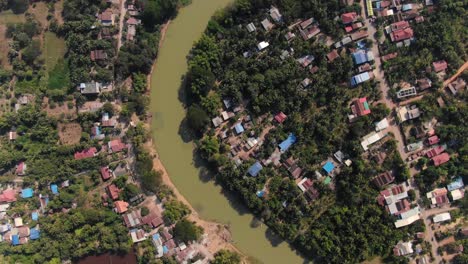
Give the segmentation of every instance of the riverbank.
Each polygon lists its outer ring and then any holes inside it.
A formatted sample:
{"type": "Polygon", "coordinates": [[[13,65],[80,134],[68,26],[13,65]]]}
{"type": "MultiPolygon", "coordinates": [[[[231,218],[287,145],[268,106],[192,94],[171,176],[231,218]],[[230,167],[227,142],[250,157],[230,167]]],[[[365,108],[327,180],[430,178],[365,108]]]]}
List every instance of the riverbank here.
{"type": "MultiPolygon", "coordinates": [[[[182,194],[181,194],[172,181],[167,171],[159,157],[155,144],[153,143],[153,139],[150,139],[145,145],[146,150],[150,153],[153,158],[153,168],[157,171],[161,171],[163,183],[171,189],[176,199],[182,202],[190,208],[191,212],[188,216],[189,220],[194,222],[203,228],[206,235],[205,245],[207,250],[205,254],[212,258],[214,254],[220,250],[225,249],[236,252],[241,255],[244,263],[248,263],[247,261],[248,257],[239,250],[232,242],[232,237],[227,225],[222,224],[201,219],[198,213],[195,209],[182,194]]],[[[158,45],[158,51],[162,47],[169,26],[171,22],[171,19],[161,27],[159,44],[158,45]]],[[[151,87],[150,83],[151,77],[158,64],[158,58],[154,62],[150,72],[147,77],[147,93],[151,95],[151,87]]],[[[145,123],[148,129],[151,129],[152,118],[148,118],[145,123]]]]}

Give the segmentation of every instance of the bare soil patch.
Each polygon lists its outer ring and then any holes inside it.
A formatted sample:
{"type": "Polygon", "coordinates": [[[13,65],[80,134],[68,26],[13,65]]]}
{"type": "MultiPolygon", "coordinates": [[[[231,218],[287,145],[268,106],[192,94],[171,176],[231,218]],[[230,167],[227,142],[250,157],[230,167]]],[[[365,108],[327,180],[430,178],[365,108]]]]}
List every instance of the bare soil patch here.
{"type": "Polygon", "coordinates": [[[76,115],[75,100],[72,101],[74,107],[70,109],[67,105],[71,102],[65,102],[61,105],[57,104],[59,103],[51,102],[49,104],[49,99],[46,97],[44,97],[42,105],[44,110],[46,111],[49,116],[55,117],[59,119],[63,118],[72,119],[76,118],[77,114],[76,115]],[[50,106],[53,105],[53,107],[50,106]]]}
{"type": "Polygon", "coordinates": [[[79,143],[80,141],[82,130],[81,126],[77,123],[73,122],[74,123],[60,123],[59,122],[58,127],[60,142],[65,145],[73,145],[79,143]]]}
{"type": "Polygon", "coordinates": [[[64,21],[62,16],[63,6],[63,0],[62,0],[55,2],[54,11],[54,16],[60,26],[61,25],[65,22],[64,21]]]}

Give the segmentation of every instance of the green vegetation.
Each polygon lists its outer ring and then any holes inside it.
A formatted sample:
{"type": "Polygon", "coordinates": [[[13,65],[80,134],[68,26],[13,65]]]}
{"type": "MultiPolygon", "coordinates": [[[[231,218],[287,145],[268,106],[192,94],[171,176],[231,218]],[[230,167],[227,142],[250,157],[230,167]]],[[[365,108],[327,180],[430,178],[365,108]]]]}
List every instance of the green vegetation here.
{"type": "Polygon", "coordinates": [[[186,219],[182,219],[181,221],[177,222],[173,230],[174,236],[177,240],[182,241],[186,243],[199,240],[201,236],[203,233],[203,229],[200,227],[195,225],[195,223],[191,222],[186,219]]]}
{"type": "Polygon", "coordinates": [[[215,257],[213,261],[211,261],[211,264],[240,264],[241,262],[240,256],[236,253],[231,251],[225,250],[221,250],[215,254],[215,257]]]}
{"type": "Polygon", "coordinates": [[[62,58],[64,57],[66,49],[65,42],[62,38],[58,38],[56,34],[52,32],[45,32],[44,35],[44,51],[45,63],[46,67],[49,72],[53,70],[57,64],[59,64],[62,58]]]}
{"type": "Polygon", "coordinates": [[[190,213],[190,209],[183,203],[179,201],[175,200],[174,200],[167,202],[165,205],[165,210],[163,214],[164,219],[168,224],[172,224],[175,223],[183,218],[190,213]]]}

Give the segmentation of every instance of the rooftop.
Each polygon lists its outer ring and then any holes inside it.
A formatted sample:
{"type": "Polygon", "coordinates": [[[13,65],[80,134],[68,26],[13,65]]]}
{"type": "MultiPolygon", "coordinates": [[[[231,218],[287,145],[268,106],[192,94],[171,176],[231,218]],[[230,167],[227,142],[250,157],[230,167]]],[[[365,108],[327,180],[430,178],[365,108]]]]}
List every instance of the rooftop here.
{"type": "Polygon", "coordinates": [[[251,166],[248,170],[248,172],[252,177],[256,177],[263,168],[264,167],[260,164],[261,163],[257,161],[256,163],[251,166]]]}

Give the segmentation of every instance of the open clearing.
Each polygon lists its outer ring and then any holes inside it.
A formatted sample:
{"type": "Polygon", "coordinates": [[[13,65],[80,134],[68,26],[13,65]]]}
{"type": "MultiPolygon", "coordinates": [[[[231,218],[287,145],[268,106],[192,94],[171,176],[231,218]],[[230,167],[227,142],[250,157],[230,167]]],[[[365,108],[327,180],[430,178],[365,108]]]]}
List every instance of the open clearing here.
{"type": "Polygon", "coordinates": [[[80,124],[76,123],[60,123],[59,122],[58,127],[60,142],[65,145],[71,145],[78,144],[80,141],[82,130],[80,124]]]}
{"type": "Polygon", "coordinates": [[[59,105],[58,103],[54,103],[55,107],[51,108],[49,103],[49,99],[46,97],[44,97],[42,105],[44,110],[46,111],[47,115],[57,118],[59,118],[63,117],[69,119],[71,119],[76,118],[76,114],[75,103],[73,100],[73,107],[70,109],[68,106],[68,102],[67,101],[62,104],[64,105],[59,105]]]}
{"type": "Polygon", "coordinates": [[[59,59],[64,57],[65,53],[65,41],[62,39],[57,37],[55,33],[51,32],[45,32],[44,37],[44,54],[46,66],[48,72],[52,71],[55,66],[59,60],[59,59]]]}
{"type": "Polygon", "coordinates": [[[8,61],[9,42],[5,35],[7,26],[7,24],[12,23],[20,23],[25,21],[25,17],[23,13],[19,15],[13,14],[11,10],[7,10],[9,11],[0,12],[0,61],[3,67],[7,69],[11,69],[11,66],[8,61]]]}

